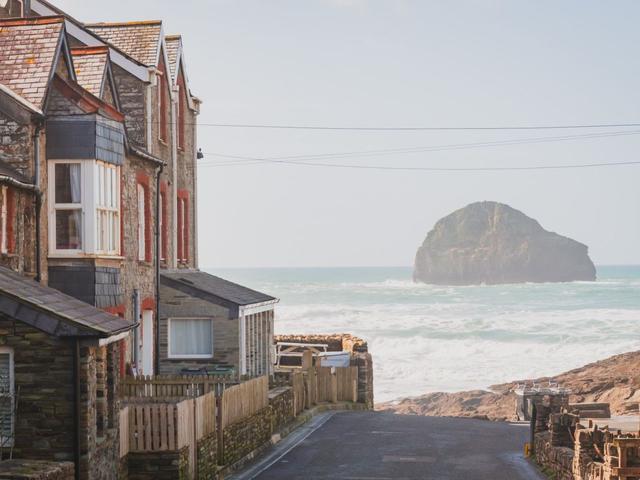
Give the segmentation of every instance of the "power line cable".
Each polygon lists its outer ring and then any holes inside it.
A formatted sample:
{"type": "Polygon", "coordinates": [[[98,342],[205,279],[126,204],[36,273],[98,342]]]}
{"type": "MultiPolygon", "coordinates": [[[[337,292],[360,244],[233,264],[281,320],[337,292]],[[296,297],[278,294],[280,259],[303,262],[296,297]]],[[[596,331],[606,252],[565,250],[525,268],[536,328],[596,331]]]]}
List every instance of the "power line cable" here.
{"type": "Polygon", "coordinates": [[[609,132],[575,135],[548,137],[538,137],[488,142],[482,142],[415,147],[392,149],[371,150],[318,154],[258,158],[212,152],[204,153],[209,155],[232,159],[236,161],[208,163],[200,162],[201,166],[212,164],[221,166],[228,165],[252,163],[273,160],[308,160],[326,158],[343,158],[376,156],[414,153],[433,152],[501,146],[555,142],[621,136],[638,135],[640,131],[631,131],[609,132]]]}

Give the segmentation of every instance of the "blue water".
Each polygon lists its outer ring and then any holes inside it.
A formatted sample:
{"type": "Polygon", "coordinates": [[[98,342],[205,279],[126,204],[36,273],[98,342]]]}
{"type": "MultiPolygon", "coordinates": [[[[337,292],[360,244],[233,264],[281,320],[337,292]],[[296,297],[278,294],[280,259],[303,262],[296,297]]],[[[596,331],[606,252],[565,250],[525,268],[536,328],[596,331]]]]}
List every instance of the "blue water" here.
{"type": "Polygon", "coordinates": [[[375,362],[375,392],[377,402],[426,392],[486,388],[494,383],[559,373],[614,354],[640,349],[640,266],[598,266],[598,281],[555,284],[531,284],[455,287],[432,286],[412,283],[410,267],[381,268],[208,269],[212,273],[273,295],[281,299],[276,315],[276,332],[281,333],[318,333],[349,332],[367,339],[375,362]]]}

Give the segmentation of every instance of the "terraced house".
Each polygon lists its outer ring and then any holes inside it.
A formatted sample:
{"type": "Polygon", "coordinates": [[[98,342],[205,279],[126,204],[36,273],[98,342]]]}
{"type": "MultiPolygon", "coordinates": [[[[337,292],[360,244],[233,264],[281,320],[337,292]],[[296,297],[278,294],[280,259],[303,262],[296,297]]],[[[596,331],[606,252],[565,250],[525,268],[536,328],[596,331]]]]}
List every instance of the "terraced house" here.
{"type": "Polygon", "coordinates": [[[84,24],[44,0],[0,0],[0,449],[18,458],[73,462],[76,478],[116,478],[118,439],[118,381],[125,374],[219,370],[251,376],[269,373],[275,299],[197,271],[197,122],[201,101],[190,92],[181,36],[166,36],[161,21],[84,24]]]}

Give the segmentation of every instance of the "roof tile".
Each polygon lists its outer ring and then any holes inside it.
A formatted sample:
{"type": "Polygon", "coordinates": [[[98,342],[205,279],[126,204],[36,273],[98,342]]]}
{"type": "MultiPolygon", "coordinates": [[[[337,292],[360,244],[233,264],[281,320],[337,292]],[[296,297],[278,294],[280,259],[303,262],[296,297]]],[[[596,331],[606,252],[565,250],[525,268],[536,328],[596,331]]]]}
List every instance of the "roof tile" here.
{"type": "Polygon", "coordinates": [[[162,27],[161,21],[150,21],[146,22],[112,23],[87,24],[86,28],[106,41],[124,52],[136,60],[148,66],[157,66],[158,60],[162,27]]]}
{"type": "Polygon", "coordinates": [[[17,19],[0,20],[0,82],[14,92],[38,107],[42,107],[49,80],[57,52],[57,47],[64,28],[63,17],[46,18],[15,20],[17,19]]]}

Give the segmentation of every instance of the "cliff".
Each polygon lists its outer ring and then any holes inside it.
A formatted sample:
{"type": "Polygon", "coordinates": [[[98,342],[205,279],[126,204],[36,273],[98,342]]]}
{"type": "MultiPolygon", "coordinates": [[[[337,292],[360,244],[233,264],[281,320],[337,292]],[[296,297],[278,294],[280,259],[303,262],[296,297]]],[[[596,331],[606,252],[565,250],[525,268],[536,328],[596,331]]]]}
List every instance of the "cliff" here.
{"type": "Polygon", "coordinates": [[[429,233],[416,255],[413,280],[433,284],[464,285],[539,282],[593,281],[596,277],[595,267],[588,255],[588,247],[574,240],[546,230],[535,220],[507,205],[494,202],[478,202],[467,206],[439,220],[429,233]]]}
{"type": "Polygon", "coordinates": [[[377,409],[403,414],[481,418],[491,420],[513,420],[515,413],[515,395],[511,392],[518,384],[535,382],[543,386],[551,381],[571,390],[570,403],[599,402],[609,403],[612,415],[637,414],[640,400],[640,378],[637,373],[640,362],[640,351],[614,356],[556,376],[516,381],[490,387],[490,391],[479,390],[453,393],[433,393],[378,405],[377,409]]]}

